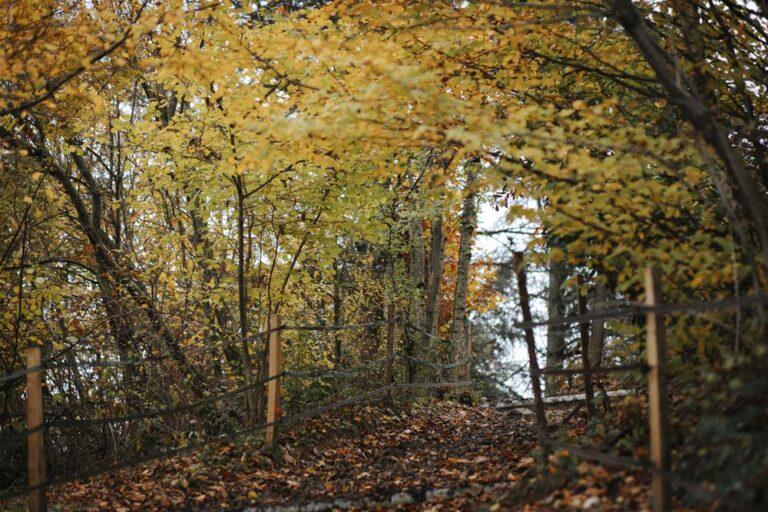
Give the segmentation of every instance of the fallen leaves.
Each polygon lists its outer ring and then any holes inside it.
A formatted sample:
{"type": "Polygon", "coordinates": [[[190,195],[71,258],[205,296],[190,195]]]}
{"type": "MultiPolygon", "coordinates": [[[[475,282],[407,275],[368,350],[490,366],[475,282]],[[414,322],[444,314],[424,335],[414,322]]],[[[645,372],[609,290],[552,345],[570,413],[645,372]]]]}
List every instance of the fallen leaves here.
{"type": "MultiPolygon", "coordinates": [[[[436,402],[415,406],[409,411],[394,412],[371,409],[310,422],[299,429],[286,432],[277,461],[253,449],[250,442],[224,446],[212,453],[172,458],[74,484],[49,493],[51,501],[62,510],[81,511],[121,510],[125,511],[196,510],[226,509],[239,510],[280,510],[281,505],[320,510],[420,510],[441,511],[486,509],[542,511],[559,510],[643,510],[648,504],[648,486],[644,475],[611,471],[591,463],[570,464],[573,475],[545,496],[531,491],[544,473],[537,473],[535,438],[530,420],[513,417],[489,408],[471,408],[448,402],[436,402]],[[368,429],[359,429],[360,420],[367,421],[368,429]]],[[[546,470],[558,475],[568,464],[569,453],[554,453],[546,470]]]]}
{"type": "Polygon", "coordinates": [[[472,409],[449,403],[432,403],[403,412],[364,409],[351,415],[310,422],[300,430],[286,432],[278,462],[256,452],[249,444],[223,446],[212,453],[206,453],[204,464],[199,455],[171,458],[57,489],[52,501],[65,510],[135,510],[154,511],[181,508],[191,509],[230,508],[343,499],[359,503],[366,499],[389,503],[395,508],[425,501],[428,492],[431,500],[443,495],[435,490],[467,488],[467,492],[451,493],[451,506],[444,504],[434,510],[446,510],[466,506],[471,502],[493,501],[493,496],[485,495],[483,489],[490,484],[516,485],[508,476],[516,471],[521,448],[532,450],[531,439],[526,429],[518,430],[519,424],[490,409],[472,409]],[[376,426],[360,431],[360,422],[376,426]]]}

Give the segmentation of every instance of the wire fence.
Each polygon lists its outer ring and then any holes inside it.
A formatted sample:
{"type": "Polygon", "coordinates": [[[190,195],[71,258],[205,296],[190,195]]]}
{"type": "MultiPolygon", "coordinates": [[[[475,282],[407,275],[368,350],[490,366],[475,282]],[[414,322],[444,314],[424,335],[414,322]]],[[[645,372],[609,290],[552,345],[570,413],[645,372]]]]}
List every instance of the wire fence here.
{"type": "Polygon", "coordinates": [[[539,321],[523,322],[514,322],[514,326],[520,328],[569,326],[569,325],[590,323],[596,320],[603,320],[618,319],[651,313],[665,314],[687,312],[699,312],[740,308],[753,305],[768,306],[768,294],[757,294],[747,296],[722,299],[658,305],[651,305],[639,303],[629,303],[619,309],[600,311],[582,315],[571,315],[563,317],[539,321]]]}
{"type": "MultiPolygon", "coordinates": [[[[35,434],[52,429],[75,429],[163,418],[200,409],[217,402],[237,397],[251,390],[263,388],[272,382],[287,378],[318,380],[364,374],[386,365],[390,374],[392,364],[399,360],[438,370],[448,370],[471,364],[474,359],[470,357],[443,364],[419,358],[411,354],[392,354],[353,368],[337,369],[314,368],[299,370],[283,370],[257,382],[228,391],[219,393],[191,402],[158,409],[111,417],[82,418],[65,416],[13,434],[0,442],[0,447],[14,446],[35,434]]],[[[414,389],[433,389],[469,386],[474,383],[469,379],[449,382],[388,382],[381,386],[337,401],[208,439],[191,442],[184,446],[166,449],[129,460],[120,461],[107,467],[88,470],[64,477],[47,480],[28,487],[0,495],[0,499],[5,500],[25,494],[150,461],[170,457],[279,426],[286,426],[347,406],[388,396],[397,390],[414,389]]],[[[644,304],[630,303],[611,310],[576,315],[536,322],[532,321],[515,323],[516,327],[527,329],[539,326],[556,326],[588,323],[592,321],[625,318],[634,315],[656,316],[684,312],[700,312],[729,309],[755,305],[768,306],[768,295],[760,295],[673,304],[644,304]]],[[[712,492],[671,473],[668,468],[655,461],[648,462],[605,453],[590,448],[567,445],[568,449],[574,454],[619,466],[651,470],[653,475],[702,498],[718,498],[712,492]]],[[[11,382],[32,374],[67,368],[114,368],[156,363],[173,359],[172,355],[158,355],[132,359],[87,361],[78,363],[56,362],[53,357],[40,364],[13,371],[0,377],[0,383],[11,382]]],[[[267,341],[273,333],[293,331],[329,332],[373,328],[400,322],[405,332],[412,330],[444,343],[450,342],[403,320],[390,319],[376,322],[340,325],[281,325],[236,340],[249,339],[267,341]]],[[[542,375],[580,375],[586,379],[592,375],[638,371],[647,374],[659,371],[658,365],[639,362],[621,365],[579,369],[541,368],[531,360],[529,373],[532,377],[542,375]]],[[[540,439],[542,446],[567,446],[543,434],[540,439]]],[[[187,354],[210,351],[211,347],[193,347],[187,354]]],[[[544,401],[533,406],[543,408],[544,401]]],[[[583,346],[580,355],[586,356],[583,346]]],[[[547,432],[544,423],[542,431],[547,432]]]]}
{"type": "Polygon", "coordinates": [[[561,448],[574,455],[612,466],[630,469],[642,469],[650,472],[653,480],[652,491],[655,510],[671,510],[670,486],[682,489],[696,500],[708,503],[718,502],[743,510],[756,510],[755,506],[742,500],[738,496],[726,495],[675,474],[671,470],[670,449],[667,437],[668,423],[668,412],[665,367],[665,346],[662,315],[667,314],[708,312],[755,306],[768,307],[768,295],[763,294],[679,303],[662,304],[660,298],[660,279],[657,270],[649,267],[646,271],[646,303],[628,303],[614,309],[585,314],[572,315],[540,321],[515,322],[514,326],[528,330],[529,358],[529,374],[534,394],[533,406],[536,412],[536,424],[540,444],[546,451],[551,448],[561,448]],[[640,372],[648,376],[649,407],[650,411],[651,460],[642,460],[606,453],[598,449],[560,442],[550,438],[544,409],[548,402],[542,396],[539,377],[562,375],[584,377],[585,397],[589,409],[592,398],[590,394],[591,376],[600,374],[640,372]],[[575,324],[582,325],[603,320],[627,318],[634,315],[644,315],[646,319],[647,362],[636,362],[621,365],[590,367],[587,351],[589,341],[582,339],[582,368],[539,368],[531,329],[538,326],[556,327],[575,324]]]}
{"type": "MultiPolygon", "coordinates": [[[[21,443],[30,441],[35,434],[55,429],[59,431],[97,427],[170,417],[195,411],[219,402],[240,396],[251,390],[265,388],[271,383],[287,378],[318,380],[354,376],[377,370],[386,364],[391,375],[394,362],[410,360],[415,363],[431,367],[440,366],[431,362],[401,354],[393,354],[352,368],[337,369],[315,368],[300,370],[283,370],[257,382],[228,391],[219,393],[190,402],[157,409],[116,416],[83,418],[75,416],[63,416],[6,436],[0,443],[0,448],[13,447],[21,448],[21,443]]],[[[20,489],[0,493],[0,500],[4,501],[28,494],[43,492],[52,487],[155,460],[162,459],[232,440],[280,426],[291,425],[349,405],[390,396],[397,390],[453,388],[473,385],[471,380],[444,382],[397,382],[393,381],[382,386],[321,406],[210,438],[191,442],[183,446],[164,449],[138,457],[119,461],[104,467],[89,469],[65,476],[45,480],[20,489]]],[[[162,362],[174,358],[170,354],[130,359],[56,363],[51,358],[40,364],[13,371],[0,377],[0,383],[7,382],[48,371],[69,368],[115,368],[162,362]]],[[[385,321],[340,325],[280,325],[246,338],[268,340],[273,333],[291,331],[330,332],[344,330],[364,329],[397,323],[393,318],[385,321]]],[[[465,362],[442,365],[444,369],[454,368],[465,362]]],[[[201,350],[209,350],[209,347],[196,347],[201,350]]]]}
{"type": "Polygon", "coordinates": [[[283,372],[284,376],[305,379],[315,379],[342,378],[357,375],[380,367],[384,364],[395,360],[395,358],[387,356],[366,364],[353,368],[341,370],[331,370],[320,368],[307,369],[300,371],[293,371],[287,370],[283,372]]]}
{"type": "Polygon", "coordinates": [[[11,492],[0,496],[0,500],[9,500],[37,490],[54,487],[100,475],[100,474],[124,469],[152,461],[180,455],[204,448],[235,440],[244,436],[254,434],[279,425],[285,426],[298,423],[347,406],[371,400],[380,400],[386,397],[389,392],[404,389],[430,389],[463,387],[473,385],[474,381],[458,381],[441,383],[393,383],[340,400],[327,405],[314,408],[285,417],[273,422],[263,422],[258,425],[222,435],[210,439],[191,442],[186,445],[165,450],[109,465],[108,467],[82,471],[66,477],[48,480],[40,484],[11,492]]]}
{"type": "MultiPolygon", "coordinates": [[[[51,364],[50,361],[55,360],[56,356],[49,358],[43,364],[33,367],[20,368],[0,376],[0,383],[19,379],[31,373],[52,369],[75,368],[79,369],[88,368],[114,368],[128,366],[135,366],[176,359],[174,355],[167,354],[158,356],[150,356],[142,358],[131,358],[119,360],[95,361],[89,361],[77,363],[61,363],[51,364]]],[[[270,333],[281,331],[314,331],[318,332],[327,331],[352,330],[385,325],[391,322],[385,320],[360,324],[334,325],[286,325],[264,330],[256,334],[231,338],[231,342],[248,341],[265,341],[270,333]]],[[[184,351],[186,356],[214,351],[213,347],[193,347],[184,351]]]]}

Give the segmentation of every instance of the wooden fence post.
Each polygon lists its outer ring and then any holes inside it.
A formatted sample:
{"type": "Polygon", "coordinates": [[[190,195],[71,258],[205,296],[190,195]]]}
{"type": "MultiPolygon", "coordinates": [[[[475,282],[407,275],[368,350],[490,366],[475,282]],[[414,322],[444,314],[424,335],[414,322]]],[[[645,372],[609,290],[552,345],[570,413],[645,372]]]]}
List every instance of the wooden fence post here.
{"type": "MultiPolygon", "coordinates": [[[[394,381],[393,362],[394,364],[395,326],[394,320],[395,318],[394,303],[387,304],[386,316],[387,320],[387,344],[386,346],[387,356],[385,376],[385,385],[391,385],[394,381]]],[[[391,389],[388,393],[388,399],[391,400],[392,394],[391,389]]]]}
{"type": "Polygon", "coordinates": [[[42,381],[41,356],[41,349],[39,345],[27,347],[27,370],[38,368],[34,371],[29,371],[26,376],[26,402],[27,430],[39,429],[27,435],[28,449],[28,483],[30,488],[37,488],[29,492],[28,503],[29,512],[43,512],[47,511],[46,496],[46,489],[44,485],[46,478],[46,467],[43,422],[43,404],[42,381]]]}
{"type": "Polygon", "coordinates": [[[516,274],[523,320],[526,325],[524,329],[526,343],[529,360],[529,371],[533,393],[537,435],[541,446],[544,451],[548,450],[546,443],[548,435],[546,418],[541,388],[540,373],[536,351],[534,332],[531,324],[533,320],[530,305],[525,268],[523,262],[523,253],[515,252],[513,256],[513,264],[516,274]]]}
{"type": "Polygon", "coordinates": [[[581,320],[587,315],[586,296],[581,293],[581,289],[583,284],[583,276],[577,275],[577,305],[578,309],[581,352],[586,405],[587,407],[587,413],[590,418],[594,415],[594,395],[591,368],[589,355],[590,333],[590,324],[581,320]]]}
{"type": "Polygon", "coordinates": [[[265,438],[265,444],[273,450],[277,449],[279,437],[279,426],[276,422],[281,418],[280,402],[282,363],[281,330],[280,318],[278,314],[270,314],[269,321],[268,371],[268,376],[271,380],[267,383],[267,409],[266,420],[268,425],[266,429],[265,438]]]}
{"type": "MultiPolygon", "coordinates": [[[[668,472],[670,467],[670,459],[667,435],[668,429],[668,411],[666,391],[666,379],[664,367],[665,357],[665,343],[662,313],[650,311],[646,315],[646,348],[648,368],[648,385],[650,416],[650,452],[651,462],[656,470],[652,476],[652,488],[653,508],[655,512],[663,512],[671,510],[671,488],[664,472],[668,472]]],[[[658,306],[662,303],[661,298],[660,275],[657,268],[647,267],[645,273],[645,301],[647,306],[658,306]]]]}
{"type": "Polygon", "coordinates": [[[465,334],[466,356],[467,361],[465,367],[464,376],[464,380],[468,381],[471,379],[472,349],[472,338],[471,336],[472,332],[471,324],[467,321],[465,324],[465,334]]]}

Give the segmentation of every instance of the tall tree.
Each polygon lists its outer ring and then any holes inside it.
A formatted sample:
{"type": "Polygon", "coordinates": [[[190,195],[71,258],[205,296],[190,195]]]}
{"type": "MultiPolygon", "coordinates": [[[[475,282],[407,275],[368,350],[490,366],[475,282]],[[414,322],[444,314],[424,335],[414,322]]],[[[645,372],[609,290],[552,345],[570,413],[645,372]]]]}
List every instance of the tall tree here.
{"type": "MultiPolygon", "coordinates": [[[[563,258],[554,258],[549,262],[548,275],[547,298],[547,315],[550,320],[562,319],[565,315],[565,306],[563,286],[567,277],[567,265],[563,258]]],[[[561,369],[565,360],[566,346],[566,327],[561,325],[547,327],[546,368],[561,369]]],[[[556,394],[559,390],[559,378],[555,376],[550,376],[545,379],[545,394],[556,394]]]]}
{"type": "MultiPolygon", "coordinates": [[[[592,321],[592,337],[590,343],[590,361],[593,368],[600,368],[602,364],[605,344],[605,320],[599,318],[592,321]]],[[[595,294],[594,298],[595,302],[594,312],[597,314],[607,311],[606,302],[608,298],[607,286],[603,279],[598,278],[596,281],[595,294]]]]}
{"type": "MultiPolygon", "coordinates": [[[[441,283],[443,275],[445,252],[445,237],[443,231],[443,218],[442,213],[439,209],[432,217],[430,231],[429,272],[427,295],[426,329],[433,339],[438,336],[438,332],[440,316],[440,299],[441,283]]],[[[424,344],[428,344],[427,334],[425,334],[424,344]]]]}
{"type": "Polygon", "coordinates": [[[251,338],[248,313],[249,309],[248,292],[248,268],[246,258],[246,252],[251,249],[246,249],[246,200],[249,194],[246,190],[242,176],[234,176],[232,180],[236,189],[237,212],[237,255],[238,259],[237,276],[239,323],[239,329],[242,363],[242,369],[246,386],[245,397],[246,420],[249,425],[254,425],[257,421],[257,410],[256,391],[253,387],[253,364],[250,350],[251,338]]]}
{"type": "Polygon", "coordinates": [[[453,345],[455,362],[467,357],[463,336],[468,321],[467,310],[467,300],[470,274],[470,266],[472,255],[472,242],[477,220],[477,201],[476,174],[479,170],[479,161],[473,161],[465,164],[465,172],[464,197],[460,223],[460,243],[459,247],[454,295],[453,312],[450,333],[450,340],[453,345]]]}

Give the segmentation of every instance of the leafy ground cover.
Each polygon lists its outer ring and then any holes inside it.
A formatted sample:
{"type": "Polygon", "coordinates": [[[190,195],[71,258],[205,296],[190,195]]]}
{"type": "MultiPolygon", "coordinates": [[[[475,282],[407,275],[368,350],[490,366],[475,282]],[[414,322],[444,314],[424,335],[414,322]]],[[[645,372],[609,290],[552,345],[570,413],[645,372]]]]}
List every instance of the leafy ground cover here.
{"type": "MultiPolygon", "coordinates": [[[[575,460],[563,451],[550,456],[547,465],[536,464],[535,437],[531,420],[525,415],[447,402],[428,402],[407,409],[367,408],[332,418],[318,419],[286,433],[278,454],[266,454],[248,441],[225,445],[199,453],[154,462],[51,490],[49,496],[53,510],[112,510],[116,511],[205,510],[259,511],[320,510],[587,510],[643,510],[648,508],[648,481],[641,473],[613,470],[575,460]]],[[[573,426],[579,429],[578,417],[573,426]]]]}

